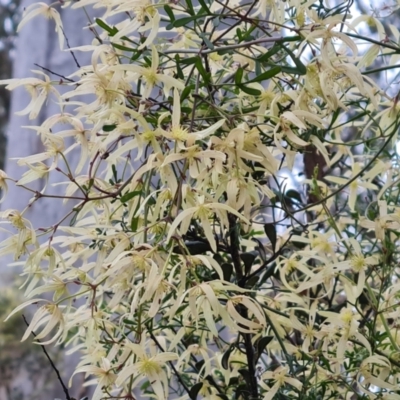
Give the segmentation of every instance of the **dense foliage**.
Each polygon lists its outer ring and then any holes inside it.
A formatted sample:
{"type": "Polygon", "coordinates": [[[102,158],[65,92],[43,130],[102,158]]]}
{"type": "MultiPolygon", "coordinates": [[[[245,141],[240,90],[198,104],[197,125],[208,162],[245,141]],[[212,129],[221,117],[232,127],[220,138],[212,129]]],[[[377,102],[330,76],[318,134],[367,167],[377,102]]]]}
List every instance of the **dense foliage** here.
{"type": "Polygon", "coordinates": [[[1,81],[9,90],[25,86],[31,101],[20,113],[36,118],[47,101],[57,101],[61,111],[32,129],[43,141],[44,151],[18,160],[26,170],[20,178],[1,175],[2,188],[11,182],[33,193],[29,206],[45,197],[66,205],[65,217],[50,227],[34,227],[24,216],[25,210],[5,210],[0,214],[11,235],[1,245],[0,255],[12,253],[24,268],[26,301],[12,313],[34,304],[37,308],[23,339],[34,331],[43,344],[67,343],[83,355],[76,371],[94,378],[94,399],[135,398],[135,393],[158,399],[362,399],[400,399],[399,265],[400,191],[399,162],[396,150],[400,105],[387,86],[400,55],[400,34],[395,26],[384,26],[378,17],[397,11],[395,6],[354,17],[350,0],[334,6],[327,1],[213,0],[159,2],[150,0],[82,0],[78,2],[36,3],[26,9],[21,26],[35,16],[53,18],[61,49],[66,45],[58,7],[101,8],[102,17],[90,22],[94,42],[68,52],[85,51],[92,53],[92,65],[79,66],[66,77],[37,70],[34,77],[1,81]],[[65,197],[52,194],[48,182],[53,176],[64,177],[65,197]],[[289,183],[299,172],[301,155],[305,167],[298,188],[289,183]],[[44,182],[40,193],[28,187],[36,179],[44,182]],[[79,164],[70,164],[69,153],[80,151],[79,164]],[[377,34],[362,35],[370,25],[377,34]]]}

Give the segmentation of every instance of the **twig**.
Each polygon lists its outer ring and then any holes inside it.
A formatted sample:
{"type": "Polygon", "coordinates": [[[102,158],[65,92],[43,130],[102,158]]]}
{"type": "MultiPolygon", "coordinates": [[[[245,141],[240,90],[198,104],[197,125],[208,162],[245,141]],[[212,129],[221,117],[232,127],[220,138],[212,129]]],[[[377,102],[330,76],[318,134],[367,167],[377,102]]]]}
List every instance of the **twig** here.
{"type": "Polygon", "coordinates": [[[162,53],[165,54],[173,54],[177,53],[184,54],[194,54],[203,55],[210,54],[215,52],[228,50],[242,48],[249,47],[253,45],[265,43],[272,43],[280,41],[284,38],[282,37],[267,37],[269,38],[259,39],[252,41],[244,42],[240,43],[216,48],[203,51],[201,50],[183,49],[179,49],[167,50],[162,53]]]}
{"type": "MultiPolygon", "coordinates": [[[[176,376],[180,383],[188,394],[190,394],[190,390],[182,379],[172,362],[173,361],[170,361],[168,362],[171,368],[174,372],[176,376]]],[[[151,338],[155,343],[159,349],[163,352],[165,352],[165,351],[158,341],[156,337],[154,335],[149,329],[148,331],[151,338]]]]}
{"type": "Polygon", "coordinates": [[[52,71],[53,70],[51,70],[36,63],[34,63],[34,65],[48,72],[65,80],[70,82],[75,83],[75,81],[69,78],[65,77],[65,76],[52,71]]]}
{"type": "Polygon", "coordinates": [[[67,46],[74,60],[77,67],[80,68],[82,68],[81,67],[74,53],[71,49],[67,35],[66,36],[65,32],[62,27],[60,27],[63,33],[64,37],[66,41],[67,46]]]}
{"type": "MultiPolygon", "coordinates": [[[[46,349],[44,345],[42,345],[38,339],[36,339],[37,336],[33,331],[31,332],[34,337],[41,347],[44,353],[49,361],[52,368],[54,370],[61,385],[65,394],[67,400],[74,400],[70,395],[68,389],[64,383],[62,379],[59,371],[52,360],[46,349]]],[[[29,326],[29,324],[24,315],[22,315],[23,318],[26,325],[29,326]]]]}

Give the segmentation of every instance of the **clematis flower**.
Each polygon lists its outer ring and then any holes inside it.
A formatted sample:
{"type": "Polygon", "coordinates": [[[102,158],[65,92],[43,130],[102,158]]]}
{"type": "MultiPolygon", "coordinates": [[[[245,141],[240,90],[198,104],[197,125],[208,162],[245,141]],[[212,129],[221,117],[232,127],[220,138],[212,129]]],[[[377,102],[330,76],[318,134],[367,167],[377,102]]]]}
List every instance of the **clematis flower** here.
{"type": "Polygon", "coordinates": [[[303,384],[298,380],[289,376],[288,377],[289,369],[290,368],[281,366],[273,371],[268,371],[263,373],[261,377],[262,381],[261,385],[267,392],[263,399],[264,400],[272,400],[280,388],[288,384],[294,387],[298,390],[301,390],[303,384]],[[264,380],[273,380],[274,382],[272,388],[265,384],[264,380]]]}
{"type": "MultiPolygon", "coordinates": [[[[201,140],[211,135],[219,129],[225,122],[225,120],[221,120],[209,127],[203,130],[195,132],[191,132],[180,124],[181,114],[181,109],[180,98],[178,90],[175,87],[174,94],[173,108],[172,119],[172,125],[171,129],[167,131],[161,129],[162,134],[169,139],[173,140],[177,142],[182,149],[183,147],[181,142],[186,142],[186,145],[191,146],[195,143],[196,140],[201,140]]],[[[217,155],[217,152],[212,154],[217,155]]],[[[221,158],[219,157],[213,157],[216,158],[221,158]]]]}
{"type": "Polygon", "coordinates": [[[7,85],[6,88],[11,91],[20,86],[23,86],[27,90],[31,97],[30,103],[22,110],[15,113],[17,115],[24,115],[29,114],[29,119],[36,119],[43,105],[51,93],[55,95],[59,101],[61,97],[58,91],[54,88],[54,84],[46,74],[40,71],[32,70],[33,73],[44,76],[44,80],[36,78],[10,79],[0,80],[0,85],[7,85]]]}
{"type": "Polygon", "coordinates": [[[117,379],[117,375],[113,371],[115,367],[112,366],[109,358],[103,357],[101,358],[100,366],[92,365],[86,365],[78,367],[74,372],[71,378],[70,385],[72,378],[75,374],[84,372],[88,375],[95,375],[97,379],[97,385],[92,397],[92,400],[101,400],[104,396],[103,388],[107,388],[111,386],[117,379]]]}
{"type": "Polygon", "coordinates": [[[143,340],[141,344],[126,342],[125,346],[133,353],[134,357],[131,358],[136,360],[129,364],[129,361],[126,367],[119,373],[116,382],[117,386],[122,386],[128,378],[133,377],[133,383],[132,388],[137,386],[139,382],[145,378],[147,378],[151,385],[156,395],[158,400],[168,399],[168,391],[169,381],[165,369],[166,365],[169,361],[178,360],[178,354],[171,352],[158,353],[154,346],[148,345],[143,340]],[[150,347],[150,354],[147,353],[145,349],[150,347]]]}
{"type": "Polygon", "coordinates": [[[136,83],[139,77],[143,78],[145,82],[145,87],[142,93],[143,99],[147,99],[150,95],[154,87],[159,84],[162,84],[165,96],[167,97],[172,87],[182,90],[185,88],[183,83],[172,77],[159,72],[159,56],[156,47],[152,44],[152,56],[151,58],[152,62],[150,67],[143,67],[131,64],[123,64],[113,67],[116,70],[122,70],[134,73],[126,78],[136,83]]]}
{"type": "Polygon", "coordinates": [[[247,224],[251,223],[237,211],[225,204],[217,203],[207,203],[204,196],[199,196],[197,206],[189,208],[183,211],[177,216],[169,229],[169,232],[166,241],[168,242],[174,234],[180,224],[181,226],[180,231],[181,235],[185,234],[189,228],[192,217],[197,218],[201,221],[201,225],[213,251],[216,252],[217,248],[216,243],[210,222],[211,216],[215,213],[219,214],[220,220],[223,221],[228,221],[225,214],[228,212],[236,216],[247,224]]]}
{"type": "Polygon", "coordinates": [[[18,33],[26,23],[33,18],[39,15],[42,15],[48,19],[54,19],[56,26],[55,30],[58,34],[60,49],[63,49],[64,40],[64,36],[63,27],[60,15],[57,10],[54,9],[53,5],[49,5],[43,2],[39,2],[32,4],[25,8],[23,18],[20,23],[17,29],[18,33]]]}

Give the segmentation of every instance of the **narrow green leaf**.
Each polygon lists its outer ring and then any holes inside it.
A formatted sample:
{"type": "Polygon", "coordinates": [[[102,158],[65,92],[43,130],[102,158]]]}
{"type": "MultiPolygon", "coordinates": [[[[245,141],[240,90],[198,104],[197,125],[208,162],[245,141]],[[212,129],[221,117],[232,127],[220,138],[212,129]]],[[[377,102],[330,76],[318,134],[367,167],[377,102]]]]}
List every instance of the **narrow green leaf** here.
{"type": "Polygon", "coordinates": [[[264,81],[270,79],[276,75],[281,72],[281,67],[277,66],[276,66],[265,72],[248,82],[245,83],[249,83],[258,82],[264,81]]]}
{"type": "Polygon", "coordinates": [[[131,223],[131,230],[132,232],[136,232],[137,230],[139,219],[138,217],[133,217],[131,223]]]}
{"type": "Polygon", "coordinates": [[[223,263],[221,266],[221,268],[223,272],[224,280],[228,282],[232,279],[231,278],[233,272],[233,268],[232,264],[227,263],[223,263]]]}
{"type": "Polygon", "coordinates": [[[271,223],[267,223],[269,224],[264,224],[264,230],[269,240],[270,240],[273,251],[275,252],[276,243],[277,239],[277,236],[275,224],[271,223]]]}
{"type": "Polygon", "coordinates": [[[172,23],[173,27],[177,28],[178,27],[182,27],[199,18],[198,16],[193,16],[191,17],[187,17],[181,18],[176,20],[172,23]]]}
{"type": "Polygon", "coordinates": [[[211,76],[211,74],[206,72],[206,71],[200,58],[201,57],[197,57],[198,59],[195,64],[195,65],[197,69],[201,75],[204,81],[205,86],[206,85],[210,82],[211,76]]]}
{"type": "Polygon", "coordinates": [[[261,95],[261,91],[260,90],[248,87],[244,86],[246,85],[241,84],[236,86],[241,90],[246,93],[254,96],[258,96],[261,95]]]}
{"type": "Polygon", "coordinates": [[[203,382],[198,382],[190,388],[189,393],[188,393],[191,400],[196,400],[199,392],[203,386],[203,382]]]}
{"type": "Polygon", "coordinates": [[[121,196],[121,199],[120,199],[122,203],[126,203],[127,202],[133,198],[141,194],[141,191],[135,191],[127,193],[125,195],[121,196]]]}
{"type": "Polygon", "coordinates": [[[129,47],[114,43],[111,43],[114,48],[124,51],[133,52],[137,52],[137,49],[131,48],[129,48],[129,47]]]}
{"type": "Polygon", "coordinates": [[[262,55],[263,56],[258,57],[258,61],[263,62],[268,61],[270,58],[281,50],[281,46],[275,45],[269,51],[262,55]]]}
{"type": "Polygon", "coordinates": [[[259,254],[255,251],[251,251],[253,252],[248,252],[240,254],[240,257],[243,262],[245,269],[246,274],[249,273],[254,262],[258,255],[259,254]]]}
{"type": "Polygon", "coordinates": [[[186,3],[188,7],[188,13],[191,15],[195,15],[195,11],[191,0],[186,0],[186,3]]]}
{"type": "Polygon", "coordinates": [[[241,67],[240,66],[236,72],[235,77],[235,83],[236,85],[240,85],[242,83],[242,79],[244,71],[245,70],[241,67]]]}
{"type": "Polygon", "coordinates": [[[164,4],[164,9],[168,16],[169,16],[170,20],[170,21],[172,24],[175,20],[175,16],[171,8],[167,3],[165,6],[164,4]]]}
{"type": "Polygon", "coordinates": [[[114,36],[118,31],[118,29],[114,27],[111,27],[105,23],[105,22],[98,18],[96,20],[97,25],[107,32],[108,32],[110,36],[114,36]]]}
{"type": "Polygon", "coordinates": [[[192,84],[193,85],[186,86],[183,90],[181,96],[181,103],[188,97],[192,90],[194,90],[195,86],[192,84]]]}
{"type": "Polygon", "coordinates": [[[307,71],[306,67],[301,61],[299,58],[297,58],[291,50],[285,46],[281,45],[284,49],[289,55],[295,64],[299,75],[305,75],[307,71]]]}
{"type": "Polygon", "coordinates": [[[243,37],[242,32],[240,28],[237,28],[236,31],[236,33],[238,37],[238,43],[242,42],[243,41],[243,37]]]}
{"type": "Polygon", "coordinates": [[[229,359],[230,355],[234,348],[233,344],[232,346],[231,344],[225,353],[224,353],[222,358],[221,361],[221,365],[224,369],[228,370],[229,368],[229,359]]]}
{"type": "Polygon", "coordinates": [[[106,132],[110,132],[116,129],[116,125],[114,124],[110,125],[104,125],[102,128],[103,131],[106,132]]]}
{"type": "Polygon", "coordinates": [[[199,61],[199,57],[197,56],[193,56],[195,57],[191,57],[180,60],[181,65],[182,64],[187,65],[195,64],[198,59],[199,61]]]}
{"type": "Polygon", "coordinates": [[[293,189],[289,189],[285,194],[285,197],[288,197],[296,200],[297,202],[302,203],[302,199],[300,193],[297,191],[293,189]]]}
{"type": "Polygon", "coordinates": [[[273,336],[267,336],[263,337],[257,341],[257,352],[258,358],[261,356],[265,349],[268,344],[273,340],[273,336]]]}
{"type": "Polygon", "coordinates": [[[208,6],[205,1],[206,0],[198,0],[199,4],[200,4],[207,14],[211,14],[211,12],[208,6]]]}
{"type": "Polygon", "coordinates": [[[207,46],[209,49],[213,50],[215,48],[212,42],[208,39],[206,35],[204,35],[206,34],[202,35],[202,38],[204,42],[207,46]]]}
{"type": "Polygon", "coordinates": [[[184,75],[182,69],[180,65],[180,59],[179,54],[177,54],[175,55],[176,67],[176,74],[178,79],[184,79],[184,75]]]}

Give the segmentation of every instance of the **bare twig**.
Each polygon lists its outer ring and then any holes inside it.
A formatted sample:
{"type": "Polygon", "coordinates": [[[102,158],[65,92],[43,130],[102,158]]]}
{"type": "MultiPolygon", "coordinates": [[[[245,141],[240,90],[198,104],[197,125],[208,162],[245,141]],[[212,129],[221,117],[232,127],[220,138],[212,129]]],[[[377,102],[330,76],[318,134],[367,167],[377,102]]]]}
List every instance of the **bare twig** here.
{"type": "MultiPolygon", "coordinates": [[[[40,345],[52,368],[54,370],[61,385],[65,394],[67,400],[74,400],[70,395],[68,389],[64,383],[61,376],[59,371],[52,360],[46,349],[44,345],[42,345],[38,339],[36,339],[36,335],[32,330],[32,335],[34,336],[36,340],[40,345]]],[[[22,316],[26,325],[29,326],[29,324],[25,316],[23,314],[22,316]]]]}

